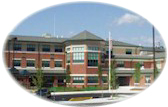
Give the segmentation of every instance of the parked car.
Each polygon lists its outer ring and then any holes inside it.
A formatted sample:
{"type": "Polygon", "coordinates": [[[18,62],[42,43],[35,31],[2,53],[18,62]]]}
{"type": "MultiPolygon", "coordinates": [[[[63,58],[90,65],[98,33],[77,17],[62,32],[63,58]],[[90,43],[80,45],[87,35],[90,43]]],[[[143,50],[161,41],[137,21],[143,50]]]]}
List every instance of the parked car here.
{"type": "Polygon", "coordinates": [[[36,95],[37,95],[48,98],[48,96],[49,98],[51,94],[49,90],[47,89],[40,89],[36,91],[36,95]]]}

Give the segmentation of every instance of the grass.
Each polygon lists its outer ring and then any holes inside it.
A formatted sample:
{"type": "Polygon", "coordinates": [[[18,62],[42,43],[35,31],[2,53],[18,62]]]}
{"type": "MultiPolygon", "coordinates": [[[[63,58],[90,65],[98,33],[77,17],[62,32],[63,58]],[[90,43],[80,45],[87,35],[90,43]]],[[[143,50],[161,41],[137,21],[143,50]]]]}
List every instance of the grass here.
{"type": "Polygon", "coordinates": [[[79,91],[75,88],[71,87],[52,87],[48,89],[52,92],[62,92],[75,91],[79,91]]]}
{"type": "MultiPolygon", "coordinates": [[[[52,87],[48,89],[52,92],[66,92],[79,91],[89,91],[102,90],[102,88],[103,87],[87,87],[83,88],[69,87],[52,87]]],[[[103,88],[103,89],[107,89],[108,88],[103,88]]]]}

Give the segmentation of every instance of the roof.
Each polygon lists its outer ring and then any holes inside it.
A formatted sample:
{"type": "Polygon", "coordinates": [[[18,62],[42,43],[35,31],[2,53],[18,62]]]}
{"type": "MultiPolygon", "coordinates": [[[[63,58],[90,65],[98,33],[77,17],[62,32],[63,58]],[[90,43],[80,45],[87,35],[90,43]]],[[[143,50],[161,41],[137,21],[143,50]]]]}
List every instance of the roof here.
{"type": "MultiPolygon", "coordinates": [[[[153,47],[142,47],[141,51],[151,51],[149,52],[153,51],[153,47]]],[[[164,47],[155,47],[155,51],[158,52],[165,52],[165,51],[164,47]]]]}
{"type": "Polygon", "coordinates": [[[91,33],[86,30],[74,36],[67,40],[94,40],[103,41],[105,40],[91,33]]]}
{"type": "MultiPolygon", "coordinates": [[[[119,46],[132,47],[140,47],[140,46],[128,43],[122,42],[120,41],[112,40],[112,45],[115,46],[119,46]]],[[[109,42],[110,41],[106,41],[106,45],[108,46],[109,42]]]]}
{"type": "Polygon", "coordinates": [[[65,41],[66,39],[67,38],[62,38],[50,37],[46,38],[48,37],[42,37],[38,36],[40,37],[36,36],[31,36],[17,35],[10,35],[9,37],[9,41],[10,40],[15,37],[17,37],[17,41],[24,41],[37,42],[54,42],[61,43],[65,41]]]}

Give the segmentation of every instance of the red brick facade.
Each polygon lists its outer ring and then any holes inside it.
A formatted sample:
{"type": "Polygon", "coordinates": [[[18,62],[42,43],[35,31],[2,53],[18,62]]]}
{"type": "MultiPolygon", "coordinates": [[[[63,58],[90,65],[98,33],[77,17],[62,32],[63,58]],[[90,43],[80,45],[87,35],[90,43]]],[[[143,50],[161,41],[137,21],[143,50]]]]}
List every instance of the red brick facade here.
{"type": "MultiPolygon", "coordinates": [[[[22,50],[16,51],[15,52],[14,57],[13,54],[13,46],[10,46],[10,49],[6,48],[5,53],[5,58],[6,64],[8,68],[12,68],[13,67],[13,56],[14,58],[15,59],[20,59],[21,61],[21,66],[18,68],[21,70],[27,69],[28,70],[32,70],[27,68],[27,59],[31,59],[35,60],[35,66],[34,68],[42,67],[42,61],[45,60],[50,61],[50,66],[45,69],[45,74],[54,78],[52,82],[53,82],[53,86],[59,86],[59,84],[64,84],[64,83],[66,76],[67,65],[69,65],[70,69],[70,75],[71,79],[69,85],[67,86],[76,87],[85,87],[90,86],[88,82],[89,81],[89,77],[98,77],[98,65],[101,65],[102,69],[102,72],[103,76],[107,78],[107,83],[105,84],[108,84],[108,67],[109,67],[107,55],[108,57],[108,55],[106,51],[108,50],[108,44],[106,47],[106,41],[102,39],[103,40],[83,40],[65,41],[60,43],[47,41],[49,42],[33,42],[36,46],[36,50],[32,52],[26,50],[26,45],[32,43],[29,41],[20,41],[18,40],[17,42],[23,45],[22,50]],[[75,47],[79,47],[84,49],[82,51],[78,51],[78,53],[84,53],[84,62],[80,63],[73,62],[73,53],[77,52],[72,49],[75,47]],[[49,45],[50,47],[50,51],[45,53],[42,49],[43,44],[44,45],[49,45]],[[85,81],[82,83],[73,83],[74,81],[74,77],[78,77],[85,81]],[[57,60],[62,61],[62,67],[55,67],[55,61],[57,60]],[[94,61],[99,64],[93,66],[88,64],[89,60],[94,61]],[[62,47],[62,52],[57,52],[54,48],[58,46],[62,47]],[[88,58],[90,54],[88,53],[96,53],[97,56],[93,56],[93,59],[88,59],[88,58]],[[70,54],[70,63],[65,61],[68,57],[67,58],[67,54],[70,54]],[[104,62],[102,64],[102,54],[105,54],[104,62]],[[94,47],[94,49],[89,51],[89,47],[94,47]],[[69,52],[65,49],[69,47],[69,52]],[[98,58],[94,60],[94,57],[98,58]]],[[[120,62],[124,62],[124,66],[121,66],[116,69],[116,73],[118,77],[124,77],[124,80],[131,86],[135,85],[134,84],[134,80],[133,75],[135,64],[139,62],[143,62],[142,73],[140,82],[140,86],[145,86],[146,78],[145,74],[148,73],[151,77],[151,81],[153,81],[153,75],[152,77],[153,72],[152,70],[153,66],[153,62],[152,57],[145,59],[140,54],[140,48],[142,47],[130,46],[132,47],[126,46],[113,46],[113,49],[114,59],[112,57],[112,62],[113,60],[120,62]],[[126,49],[128,49],[132,50],[132,55],[127,55],[126,54],[126,49]],[[127,56],[120,58],[120,55],[125,55],[127,56]],[[142,57],[142,59],[140,58],[138,57],[142,57]]],[[[163,68],[164,63],[164,59],[162,58],[163,59],[159,59],[161,63],[161,68],[163,68]]],[[[100,78],[97,83],[92,84],[97,85],[101,84],[100,78]]],[[[12,43],[14,42],[9,41],[12,43]]]]}

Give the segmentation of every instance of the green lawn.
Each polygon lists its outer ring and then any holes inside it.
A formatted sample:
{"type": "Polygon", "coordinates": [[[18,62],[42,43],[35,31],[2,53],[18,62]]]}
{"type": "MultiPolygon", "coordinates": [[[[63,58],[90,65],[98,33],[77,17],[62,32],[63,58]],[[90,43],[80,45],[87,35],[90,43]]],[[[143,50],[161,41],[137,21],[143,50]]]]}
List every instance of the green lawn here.
{"type": "MultiPolygon", "coordinates": [[[[103,87],[90,87],[82,88],[68,87],[52,87],[48,89],[52,92],[65,92],[78,91],[89,91],[102,90],[102,88],[103,87]]],[[[103,88],[103,89],[107,89],[108,88],[103,88]]]]}

